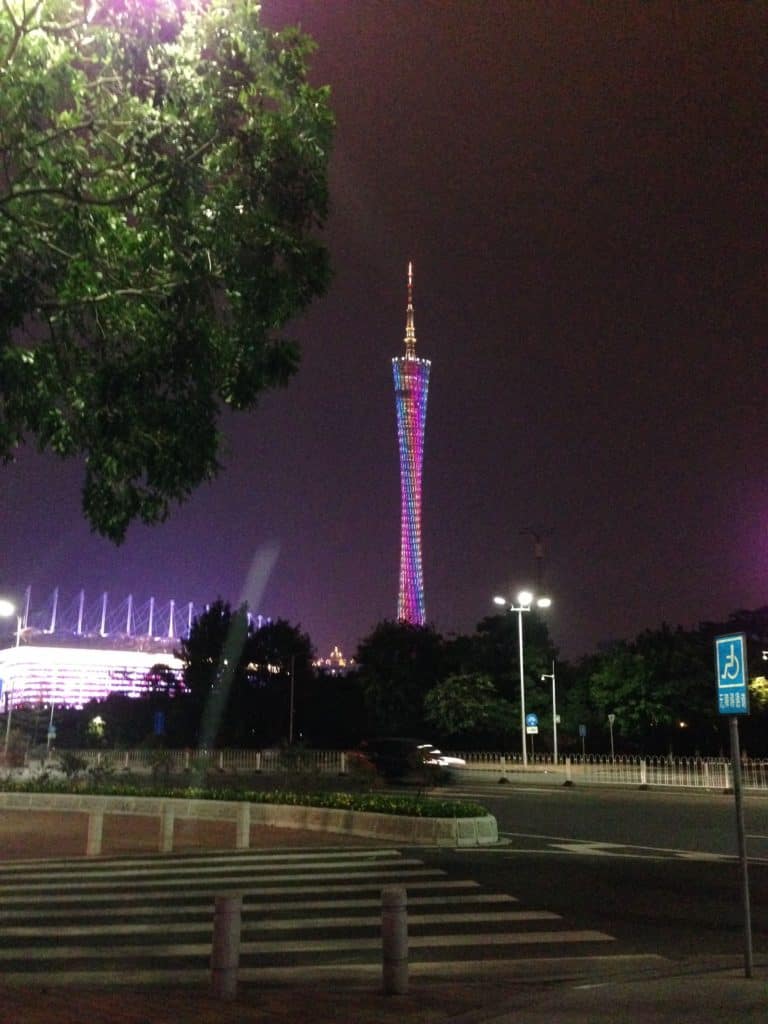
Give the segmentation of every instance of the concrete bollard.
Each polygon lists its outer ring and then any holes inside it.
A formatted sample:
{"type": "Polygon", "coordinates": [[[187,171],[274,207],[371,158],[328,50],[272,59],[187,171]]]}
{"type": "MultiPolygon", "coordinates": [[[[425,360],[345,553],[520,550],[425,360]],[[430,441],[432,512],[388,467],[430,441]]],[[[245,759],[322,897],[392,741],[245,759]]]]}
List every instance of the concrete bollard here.
{"type": "Polygon", "coordinates": [[[168,853],[173,852],[175,820],[175,808],[171,805],[163,805],[161,812],[160,827],[160,836],[159,853],[168,853]]]}
{"type": "Polygon", "coordinates": [[[250,845],[250,804],[244,802],[239,805],[237,810],[236,829],[236,849],[248,849],[250,845]]]}
{"type": "Polygon", "coordinates": [[[101,854],[102,848],[103,828],[104,814],[103,810],[93,810],[89,812],[86,851],[86,856],[96,856],[101,854]]]}
{"type": "Polygon", "coordinates": [[[382,891],[382,968],[383,990],[385,994],[408,994],[408,951],[407,900],[406,889],[401,886],[387,886],[382,891]]]}
{"type": "Polygon", "coordinates": [[[224,1000],[233,1000],[237,993],[237,976],[239,963],[242,905],[242,895],[220,895],[215,898],[215,905],[211,961],[211,989],[214,997],[224,1000]]]}

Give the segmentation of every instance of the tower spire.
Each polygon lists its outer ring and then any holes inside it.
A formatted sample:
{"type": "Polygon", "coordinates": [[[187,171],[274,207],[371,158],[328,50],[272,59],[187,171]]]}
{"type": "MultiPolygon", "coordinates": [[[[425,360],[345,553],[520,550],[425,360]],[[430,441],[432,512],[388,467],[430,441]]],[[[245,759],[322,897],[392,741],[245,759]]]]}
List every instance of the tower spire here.
{"type": "Polygon", "coordinates": [[[405,348],[405,354],[406,358],[411,359],[415,358],[415,351],[416,339],[414,321],[413,292],[413,269],[412,262],[408,262],[408,270],[407,303],[406,319],[405,348]]]}

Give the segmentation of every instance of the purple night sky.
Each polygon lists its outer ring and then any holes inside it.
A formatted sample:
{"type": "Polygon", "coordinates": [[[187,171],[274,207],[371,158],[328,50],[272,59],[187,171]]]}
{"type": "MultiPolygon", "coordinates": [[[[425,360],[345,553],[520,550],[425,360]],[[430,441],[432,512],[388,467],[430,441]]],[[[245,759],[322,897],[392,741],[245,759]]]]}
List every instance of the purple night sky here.
{"type": "Polygon", "coordinates": [[[336,642],[349,654],[379,620],[396,614],[399,549],[399,475],[391,360],[404,349],[407,262],[414,260],[417,354],[432,361],[424,466],[424,563],[427,618],[442,632],[469,631],[492,609],[491,597],[534,580],[533,542],[521,529],[548,530],[544,580],[555,602],[548,619],[564,657],[665,622],[688,625],[766,603],[768,481],[760,466],[766,443],[766,144],[768,8],[765,4],[513,2],[502,0],[265,0],[265,19],[274,26],[299,22],[318,42],[312,79],[331,84],[338,125],[332,169],[333,210],[327,233],[336,275],[328,295],[291,327],[305,354],[300,375],[286,391],[267,395],[256,414],[225,420],[229,444],[224,472],[158,529],[134,526],[120,549],[91,534],[78,508],[82,468],[23,450],[15,465],[1,469],[3,516],[0,591],[33,586],[33,605],[43,604],[57,584],[65,600],[84,587],[90,601],[106,589],[116,600],[249,600],[253,611],[301,623],[322,655],[336,642]]]}

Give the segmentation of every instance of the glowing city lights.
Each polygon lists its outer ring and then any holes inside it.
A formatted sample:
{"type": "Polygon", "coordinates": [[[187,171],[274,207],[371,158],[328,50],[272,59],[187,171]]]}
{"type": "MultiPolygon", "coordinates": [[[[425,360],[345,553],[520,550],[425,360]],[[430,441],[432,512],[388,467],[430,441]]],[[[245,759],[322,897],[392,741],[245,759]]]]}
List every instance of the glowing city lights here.
{"type": "Polygon", "coordinates": [[[408,297],[404,356],[393,359],[393,366],[401,479],[401,550],[397,619],[424,626],[426,620],[422,557],[421,529],[423,452],[430,366],[430,361],[416,358],[415,353],[416,338],[414,325],[412,263],[408,265],[408,297]]]}
{"type": "Polygon", "coordinates": [[[10,686],[3,688],[3,698],[15,707],[51,704],[81,707],[89,701],[104,699],[109,693],[118,692],[137,698],[153,689],[154,668],[162,664],[180,678],[184,664],[174,655],[169,653],[103,649],[71,648],[60,646],[22,646],[0,650],[0,678],[10,681],[10,686]]]}

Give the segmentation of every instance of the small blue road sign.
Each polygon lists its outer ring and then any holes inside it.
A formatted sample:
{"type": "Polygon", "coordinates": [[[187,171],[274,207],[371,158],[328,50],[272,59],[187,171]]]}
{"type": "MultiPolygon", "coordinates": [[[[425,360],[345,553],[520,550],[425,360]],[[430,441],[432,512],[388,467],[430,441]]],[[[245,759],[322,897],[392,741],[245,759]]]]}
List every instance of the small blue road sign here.
{"type": "Polygon", "coordinates": [[[715,654],[717,678],[718,709],[721,714],[734,715],[749,714],[748,677],[746,658],[746,641],[744,633],[715,637],[715,654]]]}
{"type": "Polygon", "coordinates": [[[587,736],[587,728],[586,724],[580,724],[578,728],[579,736],[583,738],[587,736]]]}
{"type": "Polygon", "coordinates": [[[526,726],[530,727],[534,727],[538,726],[539,722],[537,715],[533,713],[526,714],[526,726]]]}

